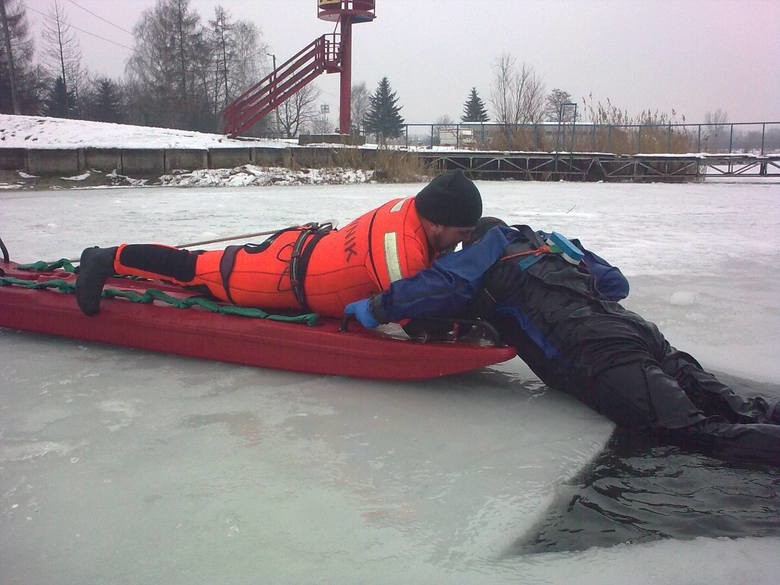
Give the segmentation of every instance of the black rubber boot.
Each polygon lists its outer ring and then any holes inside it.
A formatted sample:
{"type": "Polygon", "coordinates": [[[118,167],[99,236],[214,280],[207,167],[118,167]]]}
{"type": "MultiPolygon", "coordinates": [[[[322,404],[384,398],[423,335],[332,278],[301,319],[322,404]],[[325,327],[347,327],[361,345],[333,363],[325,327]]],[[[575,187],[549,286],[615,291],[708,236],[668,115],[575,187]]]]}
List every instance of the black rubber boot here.
{"type": "Polygon", "coordinates": [[[196,264],[199,252],[192,252],[154,244],[128,244],[123,248],[118,260],[120,266],[132,269],[136,269],[155,274],[160,278],[172,278],[181,282],[189,282],[194,278],[196,270],[196,264]]]}
{"type": "Polygon", "coordinates": [[[84,314],[90,316],[99,313],[100,299],[103,287],[107,279],[114,274],[113,264],[116,255],[117,247],[107,248],[92,247],[84,250],[81,256],[78,276],[75,287],[76,298],[79,307],[84,314]]]}

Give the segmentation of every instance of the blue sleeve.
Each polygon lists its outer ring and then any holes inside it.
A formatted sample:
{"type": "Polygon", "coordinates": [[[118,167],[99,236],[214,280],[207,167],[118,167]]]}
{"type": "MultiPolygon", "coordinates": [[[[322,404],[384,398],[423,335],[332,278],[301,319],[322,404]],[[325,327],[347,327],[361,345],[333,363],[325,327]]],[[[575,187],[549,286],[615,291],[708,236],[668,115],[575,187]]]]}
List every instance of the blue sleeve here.
{"type": "Polygon", "coordinates": [[[591,273],[594,277],[597,290],[606,298],[613,301],[618,301],[627,297],[629,293],[629,284],[627,279],[617,267],[611,265],[605,260],[591,251],[581,248],[584,252],[583,261],[591,273]]]}
{"type": "MultiPolygon", "coordinates": [[[[613,266],[603,258],[585,248],[577,238],[570,241],[579,248],[584,254],[582,260],[585,265],[594,278],[596,287],[599,293],[609,300],[614,301],[618,301],[627,297],[629,293],[629,285],[628,281],[619,268],[613,266]]],[[[536,231],[545,241],[549,235],[545,232],[541,231],[536,231]]]]}
{"type": "Polygon", "coordinates": [[[378,321],[382,322],[397,321],[403,319],[439,316],[461,315],[480,289],[483,275],[502,255],[509,242],[508,237],[511,231],[498,227],[490,230],[476,243],[460,251],[448,254],[436,260],[431,267],[422,271],[411,277],[393,282],[389,289],[372,300],[372,309],[378,321]]]}

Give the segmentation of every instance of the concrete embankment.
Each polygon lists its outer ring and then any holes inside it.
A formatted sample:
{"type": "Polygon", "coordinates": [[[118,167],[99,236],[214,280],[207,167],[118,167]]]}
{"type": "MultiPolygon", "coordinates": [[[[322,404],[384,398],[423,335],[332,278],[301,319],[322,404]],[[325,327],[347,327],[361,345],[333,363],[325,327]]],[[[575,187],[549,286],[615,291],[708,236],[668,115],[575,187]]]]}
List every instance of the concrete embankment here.
{"type": "Polygon", "coordinates": [[[140,179],[156,178],[179,171],[193,171],[203,169],[231,169],[249,164],[261,167],[283,167],[295,170],[310,168],[329,168],[338,167],[375,170],[377,180],[419,180],[420,176],[435,174],[447,169],[464,169],[473,179],[490,179],[655,182],[662,181],[679,182],[704,180],[706,176],[777,177],[780,169],[780,155],[727,154],[717,155],[698,153],[684,155],[654,154],[571,153],[428,150],[417,151],[319,146],[285,147],[230,147],[154,149],[88,148],[54,149],[0,148],[0,174],[24,172],[40,178],[67,177],[90,171],[140,179]]]}
{"type": "Polygon", "coordinates": [[[133,177],[155,177],[178,170],[232,168],[247,164],[262,166],[281,166],[291,168],[337,166],[349,166],[357,168],[369,168],[375,163],[376,151],[369,149],[350,149],[311,147],[281,148],[241,147],[234,148],[182,149],[137,149],[103,148],[46,149],[0,148],[0,171],[20,171],[39,176],[62,176],[75,175],[90,170],[115,173],[133,177]]]}

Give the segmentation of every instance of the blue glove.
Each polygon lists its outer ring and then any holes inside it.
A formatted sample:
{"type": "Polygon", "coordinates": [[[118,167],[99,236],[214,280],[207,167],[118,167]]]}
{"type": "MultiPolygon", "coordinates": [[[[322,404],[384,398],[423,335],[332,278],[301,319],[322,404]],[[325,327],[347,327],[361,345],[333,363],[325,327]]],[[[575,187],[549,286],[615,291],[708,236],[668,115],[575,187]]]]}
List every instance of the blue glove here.
{"type": "Polygon", "coordinates": [[[379,324],[373,314],[370,307],[370,299],[367,298],[347,304],[343,312],[347,315],[354,315],[359,322],[366,328],[375,328],[379,324]]]}

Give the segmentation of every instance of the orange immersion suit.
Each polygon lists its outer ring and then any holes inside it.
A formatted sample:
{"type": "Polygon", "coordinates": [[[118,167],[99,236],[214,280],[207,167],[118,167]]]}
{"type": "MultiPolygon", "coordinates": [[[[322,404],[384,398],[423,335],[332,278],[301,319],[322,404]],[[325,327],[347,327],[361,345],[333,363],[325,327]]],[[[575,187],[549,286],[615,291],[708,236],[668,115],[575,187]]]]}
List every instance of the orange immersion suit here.
{"type": "Polygon", "coordinates": [[[246,244],[213,251],[176,252],[194,261],[194,276],[186,281],[158,271],[149,271],[144,263],[123,261],[123,252],[128,244],[118,246],[113,268],[118,274],[170,280],[184,286],[206,286],[214,297],[240,306],[311,311],[325,316],[340,317],[346,304],[385,290],[393,281],[413,275],[432,263],[434,256],[414,204],[414,197],[391,201],[359,217],[340,230],[315,229],[305,226],[279,231],[261,244],[246,244]]]}

